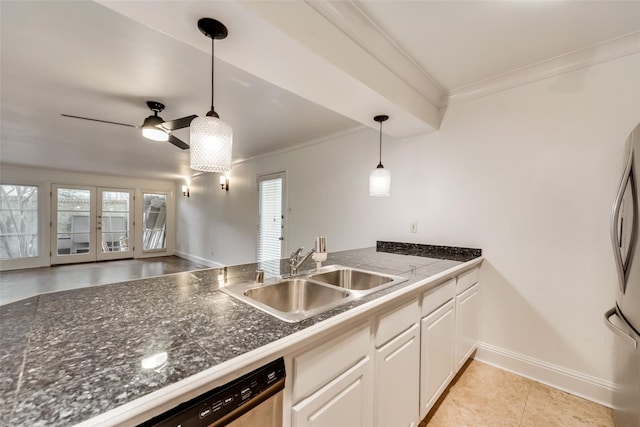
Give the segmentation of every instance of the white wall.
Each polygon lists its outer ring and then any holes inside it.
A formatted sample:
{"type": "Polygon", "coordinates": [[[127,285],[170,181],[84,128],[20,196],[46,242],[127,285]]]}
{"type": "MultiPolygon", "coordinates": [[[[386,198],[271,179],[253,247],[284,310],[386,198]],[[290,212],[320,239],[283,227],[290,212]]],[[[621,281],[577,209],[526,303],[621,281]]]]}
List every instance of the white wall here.
{"type": "Polygon", "coordinates": [[[175,241],[174,182],[166,181],[76,173],[57,170],[2,164],[0,168],[0,180],[1,184],[34,185],[38,186],[39,196],[39,224],[41,230],[46,230],[39,242],[39,257],[15,261],[9,260],[0,262],[0,270],[20,268],[50,266],[50,260],[49,253],[51,240],[49,223],[51,219],[51,200],[50,193],[52,184],[73,185],[78,185],[135,190],[136,202],[134,206],[135,224],[142,224],[142,192],[158,192],[167,194],[167,250],[162,252],[142,252],[142,227],[134,227],[134,258],[141,258],[157,256],[173,255],[175,251],[175,241]]]}
{"type": "Polygon", "coordinates": [[[301,245],[310,247],[315,235],[327,234],[329,251],[372,246],[379,239],[483,248],[481,338],[484,358],[578,393],[608,403],[607,389],[613,378],[610,354],[614,337],[603,325],[602,314],[613,305],[615,273],[609,238],[609,215],[623,164],[623,144],[628,134],[640,120],[640,55],[633,55],[450,106],[438,132],[398,142],[384,137],[383,163],[392,173],[392,195],[388,198],[367,197],[368,175],[378,162],[377,132],[366,129],[331,140],[234,166],[230,193],[220,191],[217,175],[203,175],[194,179],[191,199],[180,198],[178,205],[178,251],[227,265],[254,261],[257,209],[255,174],[287,170],[289,207],[287,251],[301,245]],[[576,379],[594,386],[585,390],[570,383],[576,379]],[[418,222],[418,234],[408,233],[409,222],[418,222]],[[536,367],[560,375],[535,374],[536,367]],[[522,362],[510,364],[496,354],[522,362]]]}

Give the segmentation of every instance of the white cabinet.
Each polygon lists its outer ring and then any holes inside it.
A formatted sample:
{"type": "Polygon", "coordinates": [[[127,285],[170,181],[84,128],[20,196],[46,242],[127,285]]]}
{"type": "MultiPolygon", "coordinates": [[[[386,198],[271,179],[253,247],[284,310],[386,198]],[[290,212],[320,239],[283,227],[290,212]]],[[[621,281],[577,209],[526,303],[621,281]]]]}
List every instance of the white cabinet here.
{"type": "Polygon", "coordinates": [[[292,389],[291,427],[312,426],[316,427],[323,426],[331,427],[338,426],[358,426],[367,427],[373,425],[373,385],[371,351],[371,335],[368,321],[366,324],[332,338],[322,340],[304,351],[292,357],[292,389]]]}
{"type": "Polygon", "coordinates": [[[420,351],[419,342],[420,338],[419,327],[417,323],[381,348],[376,351],[375,377],[376,381],[376,426],[415,426],[419,423],[418,415],[417,398],[419,391],[418,375],[420,351]]]}
{"type": "Polygon", "coordinates": [[[411,302],[389,312],[379,318],[377,324],[375,340],[376,345],[375,356],[375,416],[374,425],[382,427],[403,427],[416,426],[419,422],[419,397],[420,333],[418,321],[420,313],[417,298],[411,302]]]}
{"type": "Polygon", "coordinates": [[[461,367],[477,347],[479,311],[479,268],[475,267],[429,289],[420,296],[417,292],[403,303],[399,301],[380,315],[372,314],[348,331],[336,332],[318,339],[290,355],[291,373],[286,391],[284,427],[341,427],[375,426],[382,427],[415,427],[425,417],[461,367]]]}
{"type": "Polygon", "coordinates": [[[478,334],[479,310],[479,284],[475,283],[465,290],[460,292],[456,297],[456,370],[460,369],[471,355],[477,346],[478,334]]]}
{"type": "Polygon", "coordinates": [[[365,358],[306,399],[293,406],[292,411],[292,426],[329,427],[347,426],[351,427],[367,427],[372,425],[371,391],[370,358],[365,358]]]}
{"type": "Polygon", "coordinates": [[[454,375],[454,365],[455,305],[452,297],[441,307],[422,319],[421,324],[421,362],[420,385],[420,419],[424,418],[450,382],[454,375]]]}
{"type": "Polygon", "coordinates": [[[451,279],[425,293],[422,298],[421,311],[421,348],[420,371],[420,401],[419,410],[421,419],[425,417],[428,412],[452,379],[454,375],[455,341],[455,311],[456,279],[451,279]]]}

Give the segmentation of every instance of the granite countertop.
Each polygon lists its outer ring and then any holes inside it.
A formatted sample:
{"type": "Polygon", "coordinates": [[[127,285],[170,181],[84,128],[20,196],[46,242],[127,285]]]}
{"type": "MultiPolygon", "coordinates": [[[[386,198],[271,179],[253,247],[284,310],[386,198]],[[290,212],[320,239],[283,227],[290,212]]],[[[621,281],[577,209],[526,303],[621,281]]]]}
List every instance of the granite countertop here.
{"type": "MultiPolygon", "coordinates": [[[[3,425],[66,426],[79,423],[243,354],[305,329],[321,321],[480,256],[480,251],[450,260],[421,256],[379,252],[385,249],[384,242],[377,242],[379,247],[331,253],[324,265],[338,264],[401,275],[409,279],[404,283],[364,297],[330,311],[297,323],[283,322],[220,291],[221,286],[252,280],[258,263],[178,273],[152,278],[40,295],[0,307],[0,419],[3,425]],[[142,369],[141,360],[164,351],[169,357],[161,369],[142,369]]],[[[281,260],[279,268],[284,272],[286,262],[281,260]]],[[[314,266],[310,260],[301,270],[314,266]]]]}

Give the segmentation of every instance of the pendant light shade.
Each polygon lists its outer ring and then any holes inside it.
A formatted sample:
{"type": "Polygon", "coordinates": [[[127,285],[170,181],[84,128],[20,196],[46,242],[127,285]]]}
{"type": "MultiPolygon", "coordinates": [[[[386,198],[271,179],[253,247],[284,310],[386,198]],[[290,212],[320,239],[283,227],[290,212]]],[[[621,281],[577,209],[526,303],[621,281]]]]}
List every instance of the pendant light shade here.
{"type": "Polygon", "coordinates": [[[391,176],[389,171],[382,166],[381,159],[382,135],[382,123],[390,118],[386,115],[374,116],[374,120],[380,123],[380,158],[378,166],[370,173],[369,182],[369,196],[390,196],[390,184],[391,176]]]}
{"type": "Polygon", "coordinates": [[[227,123],[216,117],[205,116],[196,118],[191,122],[190,129],[190,166],[192,169],[206,172],[227,172],[231,170],[232,154],[232,128],[227,123]]]}
{"type": "Polygon", "coordinates": [[[214,92],[214,40],[227,38],[227,28],[219,21],[209,18],[203,18],[198,21],[198,27],[203,34],[212,39],[211,94],[211,109],[205,117],[195,118],[190,125],[190,167],[195,170],[207,172],[227,172],[231,170],[232,158],[232,140],[233,134],[231,126],[220,119],[213,106],[214,92]]]}
{"type": "Polygon", "coordinates": [[[391,177],[390,172],[382,167],[373,170],[370,175],[369,180],[369,196],[390,196],[390,183],[391,177]]]}

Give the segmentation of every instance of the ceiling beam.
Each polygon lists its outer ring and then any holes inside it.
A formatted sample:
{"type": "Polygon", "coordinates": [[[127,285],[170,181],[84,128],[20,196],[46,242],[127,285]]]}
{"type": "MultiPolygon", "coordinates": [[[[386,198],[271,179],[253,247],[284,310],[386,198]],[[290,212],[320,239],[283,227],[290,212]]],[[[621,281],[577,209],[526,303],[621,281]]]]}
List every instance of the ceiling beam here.
{"type": "Polygon", "coordinates": [[[385,133],[398,138],[433,132],[438,128],[440,119],[438,107],[332,23],[325,16],[305,2],[259,1],[221,2],[134,2],[100,1],[103,5],[145,25],[204,51],[210,52],[210,41],[201,35],[196,25],[198,18],[212,17],[224,23],[229,30],[229,37],[215,46],[216,57],[306,99],[369,127],[377,129],[373,116],[387,113],[391,118],[385,126],[385,133]]]}

